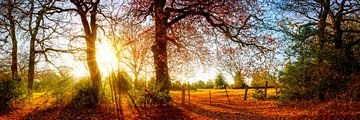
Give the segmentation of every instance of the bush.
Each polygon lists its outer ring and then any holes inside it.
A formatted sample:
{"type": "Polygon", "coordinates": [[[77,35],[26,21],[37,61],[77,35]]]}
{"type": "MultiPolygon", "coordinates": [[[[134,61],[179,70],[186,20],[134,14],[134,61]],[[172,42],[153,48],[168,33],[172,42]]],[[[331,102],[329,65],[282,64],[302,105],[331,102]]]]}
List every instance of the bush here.
{"type": "Polygon", "coordinates": [[[99,100],[99,97],[95,88],[89,85],[91,84],[88,81],[82,80],[75,86],[76,91],[75,94],[72,99],[70,105],[74,106],[75,107],[95,107],[97,104],[99,100]]]}
{"type": "Polygon", "coordinates": [[[3,110],[10,108],[10,105],[12,101],[20,96],[20,93],[18,89],[17,91],[16,84],[17,86],[17,81],[13,80],[5,80],[1,82],[0,83],[0,109],[1,107],[0,111],[3,110]]]}
{"type": "Polygon", "coordinates": [[[255,88],[255,93],[252,95],[255,99],[264,100],[266,99],[265,93],[260,89],[259,88],[255,88]]]}
{"type": "Polygon", "coordinates": [[[244,88],[248,87],[248,85],[244,83],[243,82],[240,86],[236,85],[235,84],[230,87],[233,89],[246,89],[244,88]]]}
{"type": "Polygon", "coordinates": [[[66,92],[72,88],[73,88],[72,84],[74,79],[71,74],[66,72],[66,71],[59,75],[55,72],[51,71],[47,72],[45,72],[38,75],[37,76],[38,81],[36,82],[34,82],[33,91],[34,92],[54,92],[52,93],[58,95],[66,92]]]}
{"type": "Polygon", "coordinates": [[[280,95],[278,98],[278,100],[282,103],[288,103],[289,101],[289,99],[283,95],[280,95]]]}
{"type": "Polygon", "coordinates": [[[200,80],[198,81],[197,81],[193,83],[192,84],[193,88],[198,89],[206,89],[206,87],[207,87],[205,82],[201,80],[200,80]]]}
{"type": "Polygon", "coordinates": [[[182,85],[180,81],[178,80],[177,80],[173,82],[172,81],[170,89],[173,90],[181,90],[182,89],[182,85]]]}
{"type": "Polygon", "coordinates": [[[314,63],[307,61],[301,61],[299,62],[290,63],[285,67],[286,71],[280,72],[281,78],[280,80],[284,89],[283,97],[285,97],[290,100],[309,100],[314,99],[323,100],[327,100],[335,98],[344,92],[348,91],[348,86],[354,84],[352,83],[356,80],[352,80],[350,76],[346,76],[346,74],[337,72],[336,70],[331,70],[331,68],[326,65],[323,72],[320,76],[319,71],[320,67],[314,63]]]}
{"type": "Polygon", "coordinates": [[[277,95],[269,95],[268,93],[267,98],[267,99],[271,99],[270,100],[272,99],[277,100],[279,99],[279,96],[277,95]]]}
{"type": "Polygon", "coordinates": [[[208,82],[206,82],[205,89],[213,89],[214,87],[214,82],[212,80],[208,80],[208,82]]]}
{"type": "Polygon", "coordinates": [[[142,106],[144,107],[150,105],[167,105],[171,101],[171,97],[169,93],[166,91],[162,92],[157,90],[155,85],[149,85],[149,89],[131,89],[130,92],[131,95],[134,96],[135,105],[136,103],[138,106],[142,106]]]}

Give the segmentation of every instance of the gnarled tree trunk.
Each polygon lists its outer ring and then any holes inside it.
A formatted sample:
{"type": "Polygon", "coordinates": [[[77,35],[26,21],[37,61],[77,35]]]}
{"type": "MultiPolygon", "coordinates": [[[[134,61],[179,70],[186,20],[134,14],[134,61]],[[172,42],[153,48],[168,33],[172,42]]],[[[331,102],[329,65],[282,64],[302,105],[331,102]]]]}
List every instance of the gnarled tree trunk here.
{"type": "MultiPolygon", "coordinates": [[[[12,13],[13,13],[13,9],[15,9],[11,6],[8,6],[8,11],[7,15],[10,25],[10,31],[9,31],[12,42],[12,54],[11,52],[12,60],[11,69],[12,79],[15,80],[20,81],[18,74],[17,63],[17,57],[18,53],[17,46],[17,41],[16,34],[15,21],[14,17],[12,13]]],[[[14,3],[7,3],[10,4],[16,4],[14,3]]],[[[8,2],[10,2],[9,0],[8,2]]]]}
{"type": "Polygon", "coordinates": [[[95,46],[96,37],[92,36],[90,37],[92,38],[86,39],[87,47],[87,52],[86,50],[87,56],[87,63],[90,73],[90,78],[92,82],[93,87],[95,88],[97,96],[99,95],[99,91],[101,83],[101,74],[97,63],[96,56],[96,44],[95,46]]]}
{"type": "MultiPolygon", "coordinates": [[[[35,47],[37,36],[40,26],[41,22],[43,21],[43,17],[45,13],[45,9],[41,9],[36,15],[37,15],[35,21],[35,26],[33,27],[31,26],[33,21],[32,20],[32,14],[30,17],[29,24],[30,42],[30,54],[29,61],[28,78],[28,86],[27,84],[28,91],[28,95],[30,95],[31,97],[32,91],[34,78],[35,64],[36,64],[35,57],[36,52],[35,47]]],[[[34,1],[31,2],[31,7],[29,13],[32,13],[34,9],[34,1]]]]}
{"type": "Polygon", "coordinates": [[[90,74],[90,78],[92,82],[92,86],[94,87],[95,91],[95,96],[93,96],[96,102],[98,102],[99,92],[101,85],[101,74],[97,63],[96,56],[96,45],[97,29],[98,27],[96,23],[97,8],[99,4],[100,0],[96,0],[95,2],[89,2],[83,1],[71,0],[72,3],[76,6],[78,15],[80,16],[84,31],[87,48],[86,47],[87,63],[90,74]],[[87,19],[88,15],[88,12],[90,12],[90,21],[87,19]]]}
{"type": "Polygon", "coordinates": [[[155,44],[152,48],[152,50],[154,57],[154,61],[156,73],[156,84],[159,90],[163,92],[169,92],[170,84],[171,86],[169,77],[167,59],[167,45],[166,34],[167,28],[166,26],[167,18],[165,14],[163,9],[165,5],[166,0],[155,0],[155,44]]]}

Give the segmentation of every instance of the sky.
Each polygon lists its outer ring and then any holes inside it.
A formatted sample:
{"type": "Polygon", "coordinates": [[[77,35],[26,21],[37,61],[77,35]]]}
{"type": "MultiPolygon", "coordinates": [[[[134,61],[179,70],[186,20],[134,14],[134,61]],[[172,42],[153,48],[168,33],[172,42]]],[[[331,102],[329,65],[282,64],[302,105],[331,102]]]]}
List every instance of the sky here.
{"type": "MultiPolygon", "coordinates": [[[[100,70],[103,76],[108,76],[112,69],[116,69],[116,67],[118,63],[116,56],[114,53],[114,51],[109,43],[105,40],[102,42],[97,44],[97,55],[96,55],[99,67],[100,70]]],[[[195,82],[199,80],[206,81],[214,79],[219,72],[215,67],[208,68],[204,68],[202,65],[198,65],[197,71],[196,72],[195,70],[194,75],[188,76],[181,75],[177,76],[177,73],[172,73],[173,77],[175,75],[177,79],[181,80],[183,82],[191,82],[189,83],[195,82]]],[[[75,77],[81,77],[88,76],[88,69],[86,63],[86,61],[82,61],[76,60],[70,55],[71,56],[67,55],[58,59],[62,59],[63,63],[67,64],[70,63],[70,65],[69,66],[73,68],[72,73],[75,77]]],[[[228,83],[233,83],[233,81],[230,75],[224,74],[225,77],[228,83]]],[[[150,75],[146,77],[149,79],[153,76],[150,75]]],[[[193,72],[194,71],[187,71],[189,72],[193,72]]],[[[130,70],[127,71],[130,72],[130,70]]]]}

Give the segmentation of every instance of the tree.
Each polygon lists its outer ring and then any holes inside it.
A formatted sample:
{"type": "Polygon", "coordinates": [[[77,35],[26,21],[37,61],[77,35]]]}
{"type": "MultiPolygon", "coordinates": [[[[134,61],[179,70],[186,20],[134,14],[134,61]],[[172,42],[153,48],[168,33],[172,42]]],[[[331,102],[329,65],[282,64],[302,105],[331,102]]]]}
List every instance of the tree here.
{"type": "Polygon", "coordinates": [[[204,89],[206,88],[206,85],[204,81],[200,80],[196,82],[195,81],[194,86],[195,88],[204,89]]]}
{"type": "Polygon", "coordinates": [[[48,16],[48,12],[53,12],[51,8],[53,7],[56,1],[55,0],[43,1],[33,1],[35,0],[27,1],[14,1],[8,0],[1,4],[6,10],[2,11],[3,22],[6,23],[5,26],[7,33],[4,37],[10,36],[12,48],[11,54],[12,58],[11,68],[12,78],[20,82],[19,71],[25,68],[20,61],[27,60],[28,70],[27,78],[28,84],[28,94],[30,95],[32,90],[34,78],[35,70],[36,63],[40,61],[41,58],[38,56],[44,56],[45,61],[50,62],[49,58],[47,56],[48,51],[63,51],[61,50],[55,49],[55,45],[51,43],[51,39],[55,38],[54,34],[59,24],[51,24],[52,21],[50,16],[48,16]],[[22,59],[23,56],[25,56],[24,53],[18,53],[19,42],[26,44],[30,46],[24,48],[20,48],[20,50],[28,49],[29,53],[26,54],[28,58],[22,59]]]}
{"type": "Polygon", "coordinates": [[[243,32],[249,32],[248,30],[255,27],[257,17],[254,15],[260,13],[256,1],[251,2],[231,1],[185,1],[163,0],[156,0],[152,1],[144,0],[135,0],[130,2],[129,13],[139,18],[141,17],[145,18],[150,15],[154,18],[155,26],[155,43],[152,47],[152,51],[154,56],[154,64],[156,72],[156,82],[160,91],[168,91],[170,84],[168,69],[167,52],[167,45],[168,41],[177,44],[176,40],[167,35],[173,26],[179,24],[190,24],[201,27],[204,30],[208,31],[209,27],[215,28],[216,31],[224,33],[225,37],[230,40],[238,43],[242,46],[251,46],[262,50],[266,48],[258,44],[258,40],[246,40],[242,38],[252,34],[243,34],[243,32]]]}
{"type": "Polygon", "coordinates": [[[19,78],[18,71],[18,48],[17,50],[18,45],[18,41],[16,35],[16,27],[18,22],[18,18],[16,17],[22,17],[19,15],[15,15],[19,13],[18,12],[15,7],[22,3],[10,0],[6,0],[0,5],[2,8],[6,8],[1,14],[1,16],[5,18],[2,22],[5,23],[4,25],[6,28],[6,30],[10,37],[12,45],[11,58],[12,56],[11,69],[11,75],[13,80],[20,81],[21,79],[19,78]],[[6,24],[7,22],[9,24],[6,24]]]}
{"type": "Polygon", "coordinates": [[[252,77],[253,79],[251,83],[251,86],[254,87],[261,87],[265,86],[266,82],[267,80],[268,82],[268,86],[278,86],[278,82],[277,84],[275,76],[271,75],[269,71],[261,71],[259,70],[255,72],[252,77]]]}
{"type": "MultiPolygon", "coordinates": [[[[35,7],[35,2],[36,1],[32,0],[28,3],[30,4],[30,8],[28,12],[29,13],[30,13],[28,24],[29,24],[28,33],[29,31],[30,37],[29,56],[29,60],[28,77],[28,84],[27,86],[28,90],[28,94],[31,95],[32,93],[33,83],[34,79],[35,65],[36,61],[35,60],[36,49],[35,49],[37,37],[39,31],[40,25],[47,10],[48,9],[43,8],[37,12],[36,16],[34,16],[35,18],[35,24],[32,28],[33,20],[33,16],[32,12],[34,11],[35,7]]],[[[47,5],[51,4],[51,2],[49,2],[45,5],[47,5]]]]}
{"type": "MultiPolygon", "coordinates": [[[[304,22],[290,23],[300,28],[304,27],[312,27],[317,30],[312,31],[308,31],[307,37],[315,37],[318,39],[311,39],[311,41],[318,41],[319,48],[316,49],[316,52],[320,53],[317,57],[319,64],[323,67],[323,61],[326,61],[325,55],[321,53],[325,53],[329,46],[329,45],[333,45],[333,49],[346,55],[345,57],[349,57],[349,59],[354,59],[354,51],[350,49],[356,48],[360,44],[360,40],[356,37],[360,32],[357,27],[350,27],[359,25],[359,18],[357,14],[360,10],[356,7],[360,5],[358,1],[354,0],[332,1],[328,0],[312,1],[297,1],[289,0],[283,3],[285,7],[280,7],[281,10],[296,13],[300,13],[298,17],[302,17],[307,20],[304,22]],[[353,24],[350,26],[347,24],[353,24]]],[[[351,69],[356,66],[346,65],[345,69],[349,68],[351,69]]],[[[286,32],[291,33],[292,32],[286,32]]]]}
{"type": "Polygon", "coordinates": [[[181,84],[180,80],[176,80],[173,82],[172,83],[171,89],[174,90],[181,90],[183,85],[181,84]]]}
{"type": "MultiPolygon", "coordinates": [[[[216,53],[217,65],[218,66],[220,70],[227,72],[229,74],[234,78],[238,73],[239,72],[241,72],[242,76],[251,76],[251,74],[255,71],[262,69],[267,69],[276,68],[276,66],[282,61],[278,62],[276,57],[274,54],[277,49],[276,47],[268,47],[273,49],[269,51],[255,51],[252,49],[244,49],[240,48],[235,44],[234,44],[229,41],[221,41],[217,43],[216,53]]],[[[275,38],[270,35],[265,35],[266,38],[270,40],[274,40],[275,41],[275,38]]],[[[267,44],[267,46],[275,46],[279,45],[279,42],[275,42],[274,43],[270,44],[267,44]]]]}
{"type": "MultiPolygon", "coordinates": [[[[86,51],[87,59],[86,57],[88,67],[90,72],[90,78],[92,82],[92,86],[94,87],[96,95],[93,97],[99,97],[99,91],[101,84],[101,75],[96,59],[96,46],[97,32],[98,26],[96,22],[97,21],[98,7],[100,0],[82,1],[74,0],[70,0],[76,7],[76,11],[79,16],[80,16],[81,22],[83,26],[84,36],[86,42],[87,48],[86,46],[86,51]],[[90,20],[88,20],[88,17],[90,17],[90,20]],[[90,16],[87,15],[90,14],[90,16]]],[[[98,102],[98,99],[96,99],[96,102],[98,102]]]]}
{"type": "Polygon", "coordinates": [[[172,79],[173,78],[181,79],[185,79],[196,76],[196,72],[199,72],[199,68],[207,66],[207,67],[215,65],[214,64],[210,62],[214,59],[211,55],[211,47],[208,46],[208,43],[201,33],[195,31],[197,31],[193,26],[184,24],[185,25],[174,26],[170,34],[172,38],[176,38],[177,40],[177,44],[179,45],[169,44],[167,50],[168,56],[169,73],[173,73],[170,75],[172,79]]]}
{"type": "Polygon", "coordinates": [[[244,77],[240,71],[237,71],[234,77],[233,76],[234,82],[234,84],[232,88],[238,89],[241,88],[245,88],[247,85],[244,80],[244,77]]]}
{"type": "Polygon", "coordinates": [[[130,20],[126,21],[124,20],[123,22],[113,21],[114,23],[118,22],[120,24],[112,26],[115,27],[122,29],[120,30],[116,30],[115,28],[111,31],[115,35],[110,35],[109,37],[111,41],[113,46],[116,50],[117,57],[119,61],[131,70],[134,77],[134,83],[135,87],[139,87],[138,84],[140,82],[139,79],[140,75],[144,73],[146,69],[144,68],[148,67],[151,61],[150,59],[151,57],[149,53],[150,53],[150,46],[147,46],[154,40],[149,36],[153,35],[151,33],[143,32],[145,28],[140,25],[134,24],[134,22],[130,20]]]}
{"type": "Polygon", "coordinates": [[[208,80],[206,83],[206,88],[209,89],[213,89],[214,87],[214,82],[212,80],[208,80]]]}
{"type": "MultiPolygon", "coordinates": [[[[359,23],[360,19],[358,15],[360,11],[358,7],[360,4],[357,0],[346,0],[340,1],[320,0],[316,1],[312,0],[308,1],[300,1],[288,0],[279,7],[282,12],[289,12],[297,14],[297,16],[291,16],[305,20],[301,22],[295,21],[282,22],[286,24],[281,25],[281,30],[292,40],[293,44],[289,47],[291,55],[296,56],[297,61],[288,63],[288,70],[284,70],[280,81],[286,86],[287,96],[307,96],[305,97],[295,97],[301,99],[312,99],[314,98],[324,100],[334,98],[340,93],[346,91],[349,85],[356,84],[356,80],[350,78],[347,76],[356,76],[360,69],[359,65],[360,61],[358,53],[360,43],[359,34],[360,36],[359,23]]],[[[286,19],[290,16],[285,16],[284,19],[286,19]]]]}
{"type": "Polygon", "coordinates": [[[216,77],[214,81],[215,81],[214,89],[215,88],[220,89],[224,89],[225,88],[227,83],[226,82],[224,77],[220,72],[216,77]]]}
{"type": "Polygon", "coordinates": [[[52,13],[53,12],[51,8],[53,7],[56,2],[55,0],[43,1],[38,1],[30,0],[32,1],[24,2],[24,5],[19,5],[22,7],[17,7],[18,10],[22,11],[22,14],[24,14],[24,22],[21,22],[25,25],[23,26],[18,26],[23,30],[26,37],[28,37],[29,41],[29,45],[28,72],[27,76],[28,80],[27,89],[28,87],[28,95],[31,95],[33,86],[35,70],[36,63],[40,61],[35,59],[39,56],[36,55],[43,55],[45,60],[46,61],[51,63],[51,62],[46,54],[50,51],[60,52],[64,52],[67,50],[62,50],[54,48],[55,47],[44,43],[50,43],[51,39],[53,39],[55,32],[54,32],[58,26],[58,24],[50,24],[51,20],[50,21],[51,18],[47,15],[52,13]],[[23,6],[28,6],[31,8],[26,8],[23,6]]]}
{"type": "Polygon", "coordinates": [[[252,87],[263,86],[265,85],[265,81],[263,77],[264,77],[261,72],[258,71],[254,73],[252,77],[253,78],[251,84],[252,87]]]}

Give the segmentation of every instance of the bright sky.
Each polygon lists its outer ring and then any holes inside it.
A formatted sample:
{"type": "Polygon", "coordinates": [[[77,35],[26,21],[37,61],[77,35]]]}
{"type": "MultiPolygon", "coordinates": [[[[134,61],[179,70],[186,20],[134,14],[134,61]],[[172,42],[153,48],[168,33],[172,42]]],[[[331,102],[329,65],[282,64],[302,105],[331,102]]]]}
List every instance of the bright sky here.
{"type": "MultiPolygon", "coordinates": [[[[111,46],[107,41],[101,41],[101,44],[99,41],[97,44],[97,52],[96,56],[100,71],[103,76],[108,76],[113,69],[117,69],[118,62],[117,61],[116,55],[114,54],[114,50],[111,46]]],[[[87,66],[85,61],[83,61],[82,64],[78,64],[73,67],[77,69],[75,69],[71,72],[73,73],[75,77],[83,77],[88,75],[88,71],[87,66]]],[[[79,60],[78,62],[80,62],[79,60]]]]}
{"type": "MultiPolygon", "coordinates": [[[[101,44],[99,41],[97,44],[97,56],[96,54],[98,65],[103,77],[108,76],[112,69],[116,69],[118,64],[116,56],[114,50],[110,44],[110,43],[106,41],[102,41],[101,44]]],[[[216,68],[205,68],[200,65],[198,69],[197,67],[197,71],[195,71],[193,76],[187,76],[179,75],[175,77],[185,82],[189,81],[190,83],[195,82],[199,80],[207,81],[209,80],[213,80],[219,72],[216,68]]],[[[88,69],[86,63],[86,61],[77,61],[75,60],[71,57],[63,57],[60,59],[69,59],[67,63],[73,63],[73,64],[69,66],[73,68],[72,74],[76,77],[84,77],[88,76],[88,69]]],[[[232,84],[233,80],[230,75],[226,74],[223,73],[228,83],[232,84]]],[[[148,79],[152,76],[147,76],[148,79]]],[[[173,73],[174,76],[177,73],[173,73]]]]}

